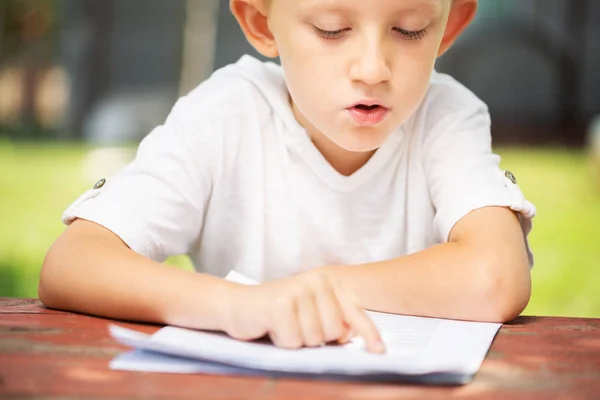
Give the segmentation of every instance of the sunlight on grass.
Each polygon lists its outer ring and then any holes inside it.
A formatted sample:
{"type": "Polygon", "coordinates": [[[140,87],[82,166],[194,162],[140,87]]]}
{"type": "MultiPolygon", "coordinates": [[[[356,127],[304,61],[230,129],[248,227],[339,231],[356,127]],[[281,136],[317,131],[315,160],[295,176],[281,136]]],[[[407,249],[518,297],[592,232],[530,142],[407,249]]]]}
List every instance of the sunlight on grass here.
{"type": "MultiPolygon", "coordinates": [[[[502,166],[515,174],[524,193],[536,205],[538,212],[530,239],[536,262],[533,272],[534,293],[525,314],[600,317],[600,298],[597,294],[600,281],[600,270],[597,266],[600,255],[600,185],[594,181],[584,152],[553,149],[501,149],[502,166]]],[[[0,220],[4,225],[0,233],[0,296],[35,297],[37,293],[38,273],[47,249],[64,228],[60,220],[64,208],[99,178],[108,176],[129,157],[133,156],[133,148],[117,151],[99,152],[87,147],[75,145],[14,145],[0,141],[0,220]]],[[[187,256],[171,257],[169,264],[191,269],[187,256]]]]}
{"type": "MultiPolygon", "coordinates": [[[[45,253],[55,239],[65,228],[60,219],[64,209],[82,193],[94,185],[97,179],[108,176],[134,156],[134,148],[122,149],[115,151],[105,151],[104,156],[96,149],[75,145],[11,145],[7,142],[0,142],[0,221],[4,221],[4,229],[0,230],[0,296],[37,297],[38,275],[45,253]]],[[[181,256],[172,258],[169,263],[187,268],[191,266],[186,257],[181,256]]]]}

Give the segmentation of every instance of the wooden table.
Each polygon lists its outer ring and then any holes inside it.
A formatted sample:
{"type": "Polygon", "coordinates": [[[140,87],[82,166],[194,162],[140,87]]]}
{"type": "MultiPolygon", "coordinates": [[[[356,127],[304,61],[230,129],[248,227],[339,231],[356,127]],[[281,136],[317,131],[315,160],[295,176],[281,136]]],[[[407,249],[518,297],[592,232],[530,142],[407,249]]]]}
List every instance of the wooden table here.
{"type": "MultiPolygon", "coordinates": [[[[201,399],[308,399],[313,400],[329,398],[360,399],[432,398],[473,399],[548,399],[600,399],[600,319],[551,318],[545,317],[522,317],[502,327],[474,381],[466,386],[450,387],[433,387],[387,384],[310,381],[306,380],[232,376],[183,375],[110,371],[107,366],[109,360],[124,350],[108,336],[107,329],[110,320],[45,309],[36,299],[0,299],[0,398],[85,399],[161,398],[168,399],[196,398],[201,399]]],[[[127,326],[150,333],[158,330],[158,326],[122,323],[127,326]]]]}

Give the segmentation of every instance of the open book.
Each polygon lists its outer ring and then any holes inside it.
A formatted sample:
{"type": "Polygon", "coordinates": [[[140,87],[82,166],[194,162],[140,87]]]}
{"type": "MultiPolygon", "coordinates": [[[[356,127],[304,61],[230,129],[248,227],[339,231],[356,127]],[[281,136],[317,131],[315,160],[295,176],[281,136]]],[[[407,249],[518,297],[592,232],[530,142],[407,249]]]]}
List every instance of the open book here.
{"type": "MultiPolygon", "coordinates": [[[[403,381],[442,384],[463,384],[470,381],[479,368],[501,324],[470,322],[368,312],[381,334],[387,349],[385,354],[373,354],[365,352],[363,340],[354,337],[348,344],[293,350],[280,349],[265,341],[246,342],[237,340],[222,333],[193,330],[167,326],[149,335],[114,325],[110,326],[110,333],[115,340],[137,350],[117,356],[110,364],[111,369],[180,373],[240,374],[362,380],[403,381]]],[[[227,279],[244,284],[257,284],[234,272],[229,274],[227,279]]]]}

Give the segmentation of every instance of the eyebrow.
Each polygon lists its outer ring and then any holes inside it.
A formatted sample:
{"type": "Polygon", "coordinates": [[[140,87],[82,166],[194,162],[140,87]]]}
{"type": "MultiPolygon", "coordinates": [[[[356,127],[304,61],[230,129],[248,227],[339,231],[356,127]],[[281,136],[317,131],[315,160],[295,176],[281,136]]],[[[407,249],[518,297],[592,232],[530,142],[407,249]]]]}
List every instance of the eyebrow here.
{"type": "Polygon", "coordinates": [[[443,7],[442,0],[415,0],[415,3],[418,4],[417,8],[423,8],[427,10],[428,11],[439,12],[443,7]]]}
{"type": "MultiPolygon", "coordinates": [[[[333,10],[340,11],[345,9],[345,0],[306,0],[300,2],[300,9],[323,10],[333,10]]],[[[434,12],[435,13],[439,12],[443,5],[443,0],[407,0],[405,1],[400,1],[400,3],[408,4],[407,9],[411,8],[434,12]]]]}

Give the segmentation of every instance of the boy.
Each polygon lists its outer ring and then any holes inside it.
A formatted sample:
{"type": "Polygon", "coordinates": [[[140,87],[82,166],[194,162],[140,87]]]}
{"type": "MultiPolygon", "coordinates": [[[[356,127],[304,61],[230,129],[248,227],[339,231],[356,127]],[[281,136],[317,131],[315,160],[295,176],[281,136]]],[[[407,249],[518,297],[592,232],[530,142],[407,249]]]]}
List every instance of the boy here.
{"type": "Polygon", "coordinates": [[[434,71],[434,63],[474,18],[478,0],[231,0],[230,6],[248,40],[262,55],[281,58],[282,68],[245,56],[236,64],[225,67],[177,103],[164,125],[157,128],[142,141],[135,161],[106,184],[101,181],[66,210],[63,220],[70,225],[48,252],[41,275],[39,297],[48,306],[110,317],[225,331],[233,337],[248,340],[269,335],[277,346],[293,348],[346,340],[350,333],[364,337],[368,351],[384,352],[381,337],[363,310],[485,321],[507,321],[520,314],[529,300],[531,256],[526,239],[536,209],[524,199],[511,174],[499,171],[499,158],[491,153],[490,122],[486,106],[459,83],[434,71]],[[189,254],[199,274],[168,268],[158,263],[171,254],[189,254]],[[265,284],[248,287],[224,281],[222,277],[233,269],[265,284]]]}

